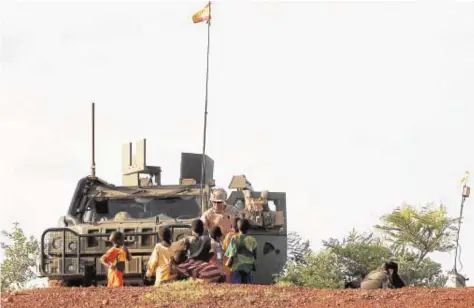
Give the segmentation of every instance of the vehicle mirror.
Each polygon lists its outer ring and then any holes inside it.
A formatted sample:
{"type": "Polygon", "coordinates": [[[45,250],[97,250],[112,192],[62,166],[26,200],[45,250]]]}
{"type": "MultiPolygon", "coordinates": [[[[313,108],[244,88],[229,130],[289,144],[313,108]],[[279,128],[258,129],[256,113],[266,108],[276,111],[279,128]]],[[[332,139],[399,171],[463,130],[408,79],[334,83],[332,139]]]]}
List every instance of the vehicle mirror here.
{"type": "Polygon", "coordinates": [[[68,226],[66,218],[66,216],[60,216],[58,220],[58,227],[66,227],[68,226]]]}

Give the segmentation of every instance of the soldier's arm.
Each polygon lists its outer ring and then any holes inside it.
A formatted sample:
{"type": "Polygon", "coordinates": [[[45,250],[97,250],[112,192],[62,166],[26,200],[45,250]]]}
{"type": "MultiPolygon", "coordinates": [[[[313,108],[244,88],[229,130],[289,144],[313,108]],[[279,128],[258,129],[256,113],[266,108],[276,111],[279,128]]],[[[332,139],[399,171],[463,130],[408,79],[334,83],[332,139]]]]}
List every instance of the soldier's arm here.
{"type": "Polygon", "coordinates": [[[207,211],[202,214],[201,219],[203,223],[205,229],[208,229],[209,227],[209,220],[208,218],[209,212],[207,211]]]}

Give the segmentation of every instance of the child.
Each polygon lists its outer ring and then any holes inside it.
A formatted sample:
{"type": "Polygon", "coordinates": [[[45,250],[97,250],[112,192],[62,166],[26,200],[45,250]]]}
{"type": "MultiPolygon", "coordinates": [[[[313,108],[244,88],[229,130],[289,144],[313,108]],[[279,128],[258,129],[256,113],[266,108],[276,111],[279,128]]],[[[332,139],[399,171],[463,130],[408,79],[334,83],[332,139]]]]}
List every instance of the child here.
{"type": "MultiPolygon", "coordinates": [[[[237,224],[240,219],[239,217],[235,217],[232,221],[232,228],[226,235],[222,243],[222,247],[224,252],[224,254],[229,246],[231,240],[234,236],[238,234],[238,228],[237,224]]],[[[224,256],[223,261],[224,264],[223,270],[226,276],[226,282],[229,283],[231,282],[231,276],[232,272],[231,268],[230,268],[224,265],[228,262],[228,258],[225,254],[224,256]]]]}
{"type": "Polygon", "coordinates": [[[204,234],[204,222],[200,219],[196,219],[191,223],[192,231],[192,235],[184,238],[178,242],[183,246],[185,246],[189,257],[196,260],[207,262],[212,258],[211,245],[211,238],[204,234]]]}
{"type": "Polygon", "coordinates": [[[250,227],[250,222],[246,219],[242,219],[238,221],[238,227],[239,233],[232,238],[225,255],[229,258],[227,264],[232,270],[231,283],[239,283],[246,284],[252,282],[252,272],[255,271],[255,261],[257,257],[257,242],[254,237],[247,235],[247,233],[250,227]]]}
{"type": "Polygon", "coordinates": [[[211,264],[210,262],[206,262],[189,258],[187,258],[187,253],[185,250],[175,251],[173,261],[172,261],[174,270],[178,275],[179,278],[184,279],[192,279],[200,282],[209,283],[220,283],[225,282],[225,277],[224,275],[215,264],[211,264]]]}
{"type": "Polygon", "coordinates": [[[156,245],[154,249],[147,265],[146,277],[151,278],[156,271],[155,286],[159,286],[160,284],[173,281],[176,277],[176,275],[171,269],[171,261],[173,257],[173,250],[171,246],[172,242],[171,229],[167,226],[162,226],[159,231],[159,235],[161,242],[156,245]]]}
{"type": "Polygon", "coordinates": [[[211,252],[213,255],[210,261],[209,262],[219,267],[221,271],[223,267],[223,252],[222,243],[221,238],[222,240],[222,234],[221,230],[219,226],[215,226],[210,229],[211,244],[211,252]]]}
{"type": "Polygon", "coordinates": [[[108,276],[107,274],[108,283],[107,287],[122,287],[124,283],[123,280],[123,275],[125,268],[125,262],[131,260],[131,255],[124,242],[124,236],[122,232],[116,231],[117,232],[112,232],[109,238],[109,242],[112,242],[113,246],[102,256],[100,260],[104,267],[108,269],[108,276]]]}

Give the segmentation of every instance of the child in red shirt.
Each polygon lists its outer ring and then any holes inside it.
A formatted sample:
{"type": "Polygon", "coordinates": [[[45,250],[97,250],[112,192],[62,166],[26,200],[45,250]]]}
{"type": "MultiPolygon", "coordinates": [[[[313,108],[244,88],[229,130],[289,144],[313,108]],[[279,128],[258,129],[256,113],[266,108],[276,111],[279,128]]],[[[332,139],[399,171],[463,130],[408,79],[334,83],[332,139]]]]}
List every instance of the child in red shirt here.
{"type": "Polygon", "coordinates": [[[124,283],[123,280],[123,274],[125,270],[125,262],[130,261],[132,257],[124,242],[124,236],[122,232],[116,231],[117,232],[112,232],[109,238],[109,242],[112,242],[113,247],[108,250],[101,258],[101,262],[108,270],[107,278],[108,282],[107,287],[122,287],[124,283]]]}

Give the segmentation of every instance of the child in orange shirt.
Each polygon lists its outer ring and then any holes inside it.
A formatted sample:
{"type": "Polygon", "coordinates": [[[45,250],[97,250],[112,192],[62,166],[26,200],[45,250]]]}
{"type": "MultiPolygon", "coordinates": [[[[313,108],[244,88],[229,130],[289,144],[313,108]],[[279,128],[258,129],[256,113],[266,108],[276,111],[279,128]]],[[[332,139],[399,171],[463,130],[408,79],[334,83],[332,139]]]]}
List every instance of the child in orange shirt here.
{"type": "Polygon", "coordinates": [[[122,232],[116,231],[117,232],[112,232],[109,238],[109,242],[112,242],[113,246],[101,257],[100,261],[108,270],[107,278],[108,282],[107,287],[122,287],[124,283],[123,282],[123,275],[125,268],[125,262],[131,260],[131,255],[124,242],[124,236],[122,232]]]}

